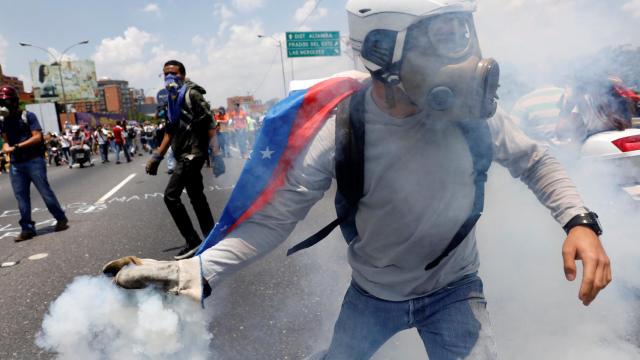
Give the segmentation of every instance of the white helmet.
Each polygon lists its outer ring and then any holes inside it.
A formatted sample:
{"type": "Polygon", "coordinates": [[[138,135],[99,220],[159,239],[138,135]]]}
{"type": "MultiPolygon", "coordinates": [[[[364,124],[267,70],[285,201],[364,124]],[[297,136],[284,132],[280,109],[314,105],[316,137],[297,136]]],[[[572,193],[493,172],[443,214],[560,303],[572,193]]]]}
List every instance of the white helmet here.
{"type": "Polygon", "coordinates": [[[364,65],[371,71],[377,71],[383,67],[379,58],[373,59],[369,56],[365,56],[362,52],[366,37],[374,30],[388,30],[396,33],[395,38],[388,50],[387,59],[383,62],[391,64],[399,62],[402,58],[407,28],[427,17],[454,12],[464,12],[471,13],[476,11],[476,0],[349,0],[346,6],[349,24],[350,38],[353,49],[361,55],[364,65]]]}

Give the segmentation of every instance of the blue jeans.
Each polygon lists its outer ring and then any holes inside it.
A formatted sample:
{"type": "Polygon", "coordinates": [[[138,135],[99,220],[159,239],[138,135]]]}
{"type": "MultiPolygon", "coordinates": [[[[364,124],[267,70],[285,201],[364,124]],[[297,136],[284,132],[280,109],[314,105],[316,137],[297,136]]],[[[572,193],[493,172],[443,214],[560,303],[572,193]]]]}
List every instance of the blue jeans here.
{"type": "Polygon", "coordinates": [[[102,160],[104,162],[108,161],[109,144],[110,143],[106,142],[102,144],[99,144],[99,147],[102,160]]]}
{"type": "Polygon", "coordinates": [[[325,360],[348,359],[352,360],[368,359],[389,339],[398,332],[416,327],[430,360],[467,359],[496,359],[497,356],[484,296],[482,280],[475,274],[470,274],[444,288],[426,296],[405,301],[396,302],[386,301],[370,295],[356,284],[352,283],[345,296],[339,317],[336,323],[331,344],[324,358],[325,360]]]}
{"type": "Polygon", "coordinates": [[[245,129],[237,129],[236,131],[236,135],[238,146],[239,149],[242,157],[245,157],[247,154],[247,139],[248,141],[247,134],[247,130],[245,129]]]}
{"type": "Polygon", "coordinates": [[[229,145],[227,133],[223,132],[219,132],[221,133],[218,133],[218,138],[219,144],[223,157],[229,157],[230,155],[229,145]]]}
{"type": "Polygon", "coordinates": [[[46,164],[44,158],[38,157],[27,161],[18,163],[11,163],[11,167],[10,171],[12,187],[17,200],[21,218],[19,222],[23,230],[28,230],[35,231],[35,224],[31,218],[30,186],[32,182],[42,197],[50,213],[59,221],[67,219],[65,214],[49,184],[47,179],[46,164]]]}
{"type": "Polygon", "coordinates": [[[116,151],[115,149],[116,161],[119,162],[120,160],[120,151],[123,151],[125,157],[127,162],[129,162],[131,161],[129,152],[127,148],[126,144],[118,143],[116,143],[116,151]]]}

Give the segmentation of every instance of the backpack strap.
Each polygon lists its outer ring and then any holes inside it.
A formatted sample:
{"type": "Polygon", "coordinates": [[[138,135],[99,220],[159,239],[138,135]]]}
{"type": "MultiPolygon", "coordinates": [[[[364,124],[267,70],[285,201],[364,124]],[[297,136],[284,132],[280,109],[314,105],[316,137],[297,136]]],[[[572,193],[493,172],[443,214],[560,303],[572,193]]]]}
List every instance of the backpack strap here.
{"type": "MultiPolygon", "coordinates": [[[[287,255],[291,255],[299,251],[313,246],[329,235],[339,225],[348,244],[358,235],[355,223],[355,217],[360,199],[363,197],[364,183],[364,145],[365,135],[364,110],[365,96],[368,86],[339,104],[336,119],[336,153],[335,157],[336,177],[338,188],[335,201],[338,218],[315,234],[288,250],[287,255]]],[[[486,119],[460,121],[456,122],[466,141],[472,157],[475,189],[473,208],[469,216],[440,255],[425,267],[426,271],[433,269],[465,240],[477,223],[483,213],[484,207],[485,186],[487,179],[487,173],[493,160],[493,150],[491,133],[486,119]]]]}
{"type": "Polygon", "coordinates": [[[192,101],[190,96],[191,90],[193,88],[188,88],[185,94],[185,103],[190,113],[192,110],[192,101]]]}
{"type": "Polygon", "coordinates": [[[287,251],[287,256],[313,246],[328,236],[339,225],[348,244],[358,234],[354,223],[359,200],[363,197],[364,177],[364,103],[365,95],[369,86],[365,86],[353,95],[345,99],[338,105],[336,114],[335,147],[335,168],[337,185],[338,189],[335,200],[336,210],[338,218],[310,237],[294,246],[287,251]]]}
{"type": "Polygon", "coordinates": [[[456,123],[465,138],[471,154],[473,163],[475,193],[473,207],[470,215],[457,232],[449,244],[439,256],[428,264],[425,268],[426,271],[433,269],[456,248],[464,241],[475,226],[482,215],[484,207],[485,187],[487,179],[487,174],[493,159],[493,153],[491,133],[486,119],[480,120],[472,120],[460,121],[456,123]]]}

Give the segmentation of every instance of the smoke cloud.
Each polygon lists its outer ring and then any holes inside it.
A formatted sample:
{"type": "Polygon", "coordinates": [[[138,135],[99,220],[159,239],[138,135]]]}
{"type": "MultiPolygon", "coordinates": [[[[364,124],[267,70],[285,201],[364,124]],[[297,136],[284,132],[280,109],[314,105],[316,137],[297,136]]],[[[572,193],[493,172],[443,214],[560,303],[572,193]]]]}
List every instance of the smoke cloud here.
{"type": "MultiPolygon", "coordinates": [[[[605,231],[602,241],[612,261],[614,280],[589,307],[584,307],[578,299],[582,268],[578,265],[578,280],[569,283],[564,276],[561,249],[565,234],[525,186],[512,178],[505,169],[496,165],[492,168],[487,186],[485,214],[480,221],[476,232],[481,261],[480,275],[483,281],[499,357],[503,359],[535,360],[540,359],[585,360],[607,359],[628,360],[640,358],[640,316],[637,311],[640,300],[639,267],[640,246],[637,242],[637,219],[640,215],[639,206],[623,193],[615,180],[615,175],[619,170],[613,165],[574,162],[568,165],[586,203],[599,214],[605,231]]],[[[407,360],[425,359],[425,348],[414,329],[396,335],[375,355],[374,360],[400,359],[407,360]]]]}
{"type": "Polygon", "coordinates": [[[212,337],[207,328],[208,318],[198,304],[190,300],[179,297],[165,295],[154,289],[131,291],[119,289],[107,277],[91,277],[83,276],[75,279],[51,305],[42,325],[42,330],[38,335],[36,343],[39,347],[55,353],[58,359],[208,359],[213,356],[209,349],[209,344],[212,337]]]}

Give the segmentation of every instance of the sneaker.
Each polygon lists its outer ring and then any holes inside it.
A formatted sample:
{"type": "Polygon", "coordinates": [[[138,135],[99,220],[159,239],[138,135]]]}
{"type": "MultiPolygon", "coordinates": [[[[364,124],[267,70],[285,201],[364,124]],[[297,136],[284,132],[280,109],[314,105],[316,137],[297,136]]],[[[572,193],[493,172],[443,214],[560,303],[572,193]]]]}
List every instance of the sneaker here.
{"type": "Polygon", "coordinates": [[[32,230],[23,230],[19,235],[19,236],[14,239],[14,242],[19,242],[28,240],[33,238],[36,234],[36,232],[32,230]]]}
{"type": "Polygon", "coordinates": [[[54,229],[55,232],[63,231],[69,228],[68,221],[68,219],[58,220],[57,222],[54,229]]]}
{"type": "Polygon", "coordinates": [[[175,260],[182,260],[190,258],[194,256],[197,251],[199,247],[199,245],[195,247],[191,248],[188,244],[175,256],[174,257],[175,260]]]}
{"type": "Polygon", "coordinates": [[[167,171],[167,174],[172,175],[174,172],[174,170],[171,170],[171,169],[167,171]]]}
{"type": "Polygon", "coordinates": [[[116,164],[121,164],[121,162],[120,161],[116,161],[116,164]]]}

